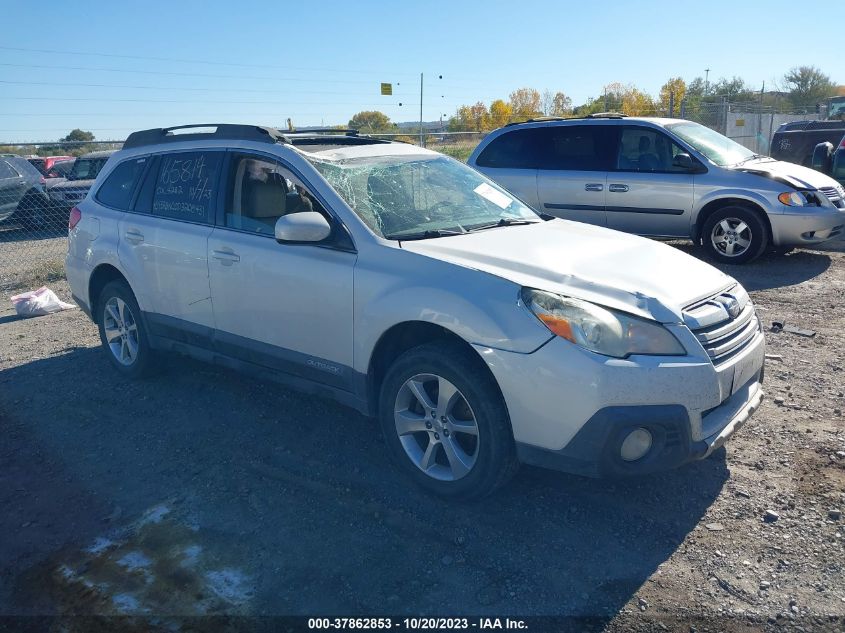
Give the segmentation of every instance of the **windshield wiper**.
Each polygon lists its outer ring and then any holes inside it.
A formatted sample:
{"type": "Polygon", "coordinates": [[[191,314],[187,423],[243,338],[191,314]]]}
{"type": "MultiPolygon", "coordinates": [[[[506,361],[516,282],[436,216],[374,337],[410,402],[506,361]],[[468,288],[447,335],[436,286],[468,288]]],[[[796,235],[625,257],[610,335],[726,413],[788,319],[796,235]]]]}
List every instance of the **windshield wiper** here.
{"type": "Polygon", "coordinates": [[[385,235],[385,239],[404,241],[429,239],[457,235],[462,235],[466,233],[466,231],[459,231],[448,229],[434,229],[415,233],[401,234],[395,234],[385,235]]]}
{"type": "Polygon", "coordinates": [[[499,227],[521,225],[538,223],[538,220],[532,220],[513,218],[500,218],[498,221],[476,225],[468,227],[468,231],[472,232],[482,230],[499,227]]]}
{"type": "Polygon", "coordinates": [[[743,164],[752,160],[763,158],[767,158],[767,156],[755,153],[745,159],[742,160],[735,164],[739,165],[743,164]]]}

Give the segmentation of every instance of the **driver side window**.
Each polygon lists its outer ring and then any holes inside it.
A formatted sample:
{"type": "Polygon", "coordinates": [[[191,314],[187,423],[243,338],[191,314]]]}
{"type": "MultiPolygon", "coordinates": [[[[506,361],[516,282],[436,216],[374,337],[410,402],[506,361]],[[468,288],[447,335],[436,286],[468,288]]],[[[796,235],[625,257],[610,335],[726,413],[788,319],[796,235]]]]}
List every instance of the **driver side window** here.
{"type": "Polygon", "coordinates": [[[329,220],[329,215],[300,179],[295,176],[291,171],[268,158],[243,154],[235,154],[230,164],[229,185],[225,205],[224,225],[229,228],[270,236],[274,235],[276,222],[281,216],[308,211],[317,211],[329,220]]]}
{"type": "Polygon", "coordinates": [[[616,162],[616,169],[623,171],[654,172],[686,172],[684,168],[674,165],[674,156],[685,151],[668,137],[657,130],[646,128],[639,128],[625,127],[620,137],[616,162]]]}

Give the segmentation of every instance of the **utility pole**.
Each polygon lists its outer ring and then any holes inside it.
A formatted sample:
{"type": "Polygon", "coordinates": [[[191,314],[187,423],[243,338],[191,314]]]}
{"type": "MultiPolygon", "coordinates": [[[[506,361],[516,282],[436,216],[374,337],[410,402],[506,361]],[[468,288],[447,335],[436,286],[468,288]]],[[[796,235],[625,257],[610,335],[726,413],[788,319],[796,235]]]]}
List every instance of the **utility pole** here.
{"type": "Polygon", "coordinates": [[[423,121],[423,73],[421,73],[420,78],[420,126],[419,130],[420,138],[420,146],[424,146],[423,121]]]}
{"type": "Polygon", "coordinates": [[[708,92],[709,88],[709,75],[710,69],[706,67],[705,71],[706,75],[705,76],[705,87],[704,92],[705,96],[708,92]]]}

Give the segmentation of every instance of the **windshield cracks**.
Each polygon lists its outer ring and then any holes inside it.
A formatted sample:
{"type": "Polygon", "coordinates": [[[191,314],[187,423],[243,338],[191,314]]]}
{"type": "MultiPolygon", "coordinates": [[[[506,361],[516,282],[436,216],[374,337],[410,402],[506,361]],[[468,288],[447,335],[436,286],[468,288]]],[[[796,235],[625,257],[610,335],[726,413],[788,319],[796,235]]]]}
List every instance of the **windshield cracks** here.
{"type": "Polygon", "coordinates": [[[375,234],[391,240],[418,240],[460,235],[477,231],[542,221],[538,215],[507,192],[467,166],[448,157],[423,155],[400,155],[336,160],[309,159],[332,187],[375,234]]]}

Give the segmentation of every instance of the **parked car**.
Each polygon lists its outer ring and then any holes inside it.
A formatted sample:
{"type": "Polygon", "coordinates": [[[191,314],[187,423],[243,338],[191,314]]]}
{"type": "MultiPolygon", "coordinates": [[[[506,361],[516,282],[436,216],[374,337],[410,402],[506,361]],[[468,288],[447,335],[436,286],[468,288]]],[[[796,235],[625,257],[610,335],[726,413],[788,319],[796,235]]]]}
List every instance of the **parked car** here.
{"type": "Polygon", "coordinates": [[[51,180],[47,185],[46,190],[50,201],[51,221],[62,224],[66,224],[71,207],[85,197],[100,171],[115,150],[108,150],[85,154],[75,160],[72,167],[63,180],[51,180]]]}
{"type": "Polygon", "coordinates": [[[43,176],[47,177],[54,164],[59,163],[57,162],[72,160],[74,156],[48,156],[46,157],[32,156],[27,158],[28,162],[40,172],[43,176]]]}
{"type": "Polygon", "coordinates": [[[669,468],[709,455],[751,416],[762,400],[764,338],[749,295],[735,279],[669,245],[587,224],[543,218],[482,174],[446,156],[416,146],[354,135],[297,134],[249,126],[219,125],[204,133],[178,128],[136,131],[102,169],[90,193],[70,213],[66,272],[75,301],[94,320],[113,370],[127,377],[139,377],[156,367],[155,353],[174,351],[282,381],[316,395],[328,395],[380,419],[387,447],[401,469],[426,488],[445,495],[477,497],[507,482],[521,461],[593,476],[631,475],[669,468]]]}
{"type": "Polygon", "coordinates": [[[47,199],[45,195],[40,173],[24,158],[12,155],[2,155],[0,159],[0,222],[18,223],[29,227],[33,222],[37,222],[44,213],[47,207],[47,199]]]}
{"type": "Polygon", "coordinates": [[[772,137],[771,148],[772,157],[782,161],[790,162],[809,167],[813,167],[813,155],[816,147],[822,143],[829,142],[835,147],[845,134],[845,121],[817,121],[796,121],[783,124],[776,130],[772,137]]]}
{"type": "Polygon", "coordinates": [[[577,119],[548,119],[510,125],[490,133],[473,152],[468,162],[538,211],[569,219],[652,237],[689,238],[702,245],[716,262],[738,264],[751,261],[770,247],[785,249],[816,244],[841,234],[845,225],[845,191],[836,181],[815,171],[756,154],[719,133],[691,121],[655,118],[629,118],[614,113],[577,119]]]}
{"type": "Polygon", "coordinates": [[[73,159],[55,162],[48,171],[46,175],[46,179],[57,178],[67,178],[72,170],[75,163],[75,159],[73,159]]]}

